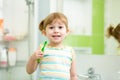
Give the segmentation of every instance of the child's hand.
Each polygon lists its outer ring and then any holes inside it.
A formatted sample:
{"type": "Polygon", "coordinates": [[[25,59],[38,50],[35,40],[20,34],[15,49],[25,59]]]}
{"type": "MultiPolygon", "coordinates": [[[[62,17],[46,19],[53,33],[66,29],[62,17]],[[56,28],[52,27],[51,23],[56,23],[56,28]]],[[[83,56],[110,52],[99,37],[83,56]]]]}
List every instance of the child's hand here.
{"type": "Polygon", "coordinates": [[[43,57],[43,52],[42,51],[38,49],[38,50],[35,51],[33,55],[33,59],[35,60],[40,59],[43,57]]]}

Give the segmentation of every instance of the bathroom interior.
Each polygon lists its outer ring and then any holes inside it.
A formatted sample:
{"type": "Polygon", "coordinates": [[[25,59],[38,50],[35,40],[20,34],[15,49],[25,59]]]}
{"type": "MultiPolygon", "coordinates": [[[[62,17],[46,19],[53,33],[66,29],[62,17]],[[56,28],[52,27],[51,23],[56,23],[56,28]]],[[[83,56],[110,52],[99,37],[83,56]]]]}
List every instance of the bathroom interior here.
{"type": "Polygon", "coordinates": [[[110,38],[105,37],[107,27],[111,25],[115,26],[119,23],[120,19],[120,11],[119,6],[120,0],[0,0],[0,80],[36,80],[36,72],[31,75],[27,74],[26,71],[26,65],[27,61],[32,53],[38,48],[40,43],[47,39],[39,32],[38,27],[39,22],[50,13],[53,12],[63,12],[68,18],[69,24],[71,31],[67,38],[65,39],[64,43],[71,46],[75,49],[76,55],[76,64],[77,72],[79,80],[120,80],[120,58],[119,53],[120,55],[120,49],[117,48],[119,45],[114,38],[110,37],[110,38]]]}

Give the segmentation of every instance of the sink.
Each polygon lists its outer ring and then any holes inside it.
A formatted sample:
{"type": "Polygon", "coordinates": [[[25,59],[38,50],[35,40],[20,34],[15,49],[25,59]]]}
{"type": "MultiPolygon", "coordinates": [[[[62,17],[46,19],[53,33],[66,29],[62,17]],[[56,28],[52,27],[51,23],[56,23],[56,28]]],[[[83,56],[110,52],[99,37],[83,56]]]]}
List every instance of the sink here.
{"type": "Polygon", "coordinates": [[[89,77],[86,75],[82,75],[78,74],[77,77],[78,75],[78,80],[89,80],[89,77]]]}

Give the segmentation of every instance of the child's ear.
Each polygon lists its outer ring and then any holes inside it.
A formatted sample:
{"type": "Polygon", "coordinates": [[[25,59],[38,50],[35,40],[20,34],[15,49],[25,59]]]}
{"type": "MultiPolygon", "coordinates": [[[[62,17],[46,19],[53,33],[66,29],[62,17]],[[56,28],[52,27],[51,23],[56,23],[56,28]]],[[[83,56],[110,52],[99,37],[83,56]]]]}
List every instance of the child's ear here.
{"type": "Polygon", "coordinates": [[[68,30],[65,32],[70,33],[71,32],[70,29],[66,29],[68,30]]]}
{"type": "Polygon", "coordinates": [[[43,29],[42,33],[45,37],[46,35],[46,31],[44,30],[43,29]]]}

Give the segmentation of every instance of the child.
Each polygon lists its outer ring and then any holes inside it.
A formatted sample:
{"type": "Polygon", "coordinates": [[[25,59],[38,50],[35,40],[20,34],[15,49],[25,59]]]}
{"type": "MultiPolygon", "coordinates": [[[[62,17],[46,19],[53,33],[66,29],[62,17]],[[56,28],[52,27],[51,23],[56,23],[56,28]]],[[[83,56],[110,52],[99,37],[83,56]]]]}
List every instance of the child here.
{"type": "Polygon", "coordinates": [[[120,46],[119,46],[119,43],[120,43],[120,24],[118,24],[116,27],[113,27],[111,24],[107,29],[107,34],[106,35],[107,38],[110,38],[110,40],[107,40],[107,42],[106,43],[108,43],[107,46],[106,46],[107,48],[106,49],[108,49],[107,51],[108,51],[109,54],[115,54],[116,53],[117,55],[120,55],[120,46]],[[115,42],[114,40],[116,40],[115,42]],[[111,43],[111,42],[113,42],[111,43]],[[111,36],[112,36],[112,37],[111,36]],[[110,37],[111,37],[111,38],[110,37]],[[117,48],[116,48],[117,47],[117,48]]]}
{"type": "Polygon", "coordinates": [[[44,35],[48,38],[49,42],[46,46],[44,52],[43,52],[39,49],[34,52],[31,56],[26,66],[26,70],[28,74],[32,74],[36,69],[39,64],[39,79],[42,80],[77,80],[77,77],[75,63],[75,54],[72,48],[64,45],[62,43],[64,39],[67,35],[69,31],[67,18],[66,17],[64,14],[58,12],[54,12],[47,16],[39,25],[39,29],[42,33],[44,35]],[[37,63],[37,59],[40,59],[40,63],[37,63]]]}
{"type": "Polygon", "coordinates": [[[110,25],[110,27],[108,27],[107,35],[105,35],[109,38],[111,36],[113,36],[118,42],[119,44],[120,42],[120,24],[118,24],[114,29],[114,27],[110,25]]]}

